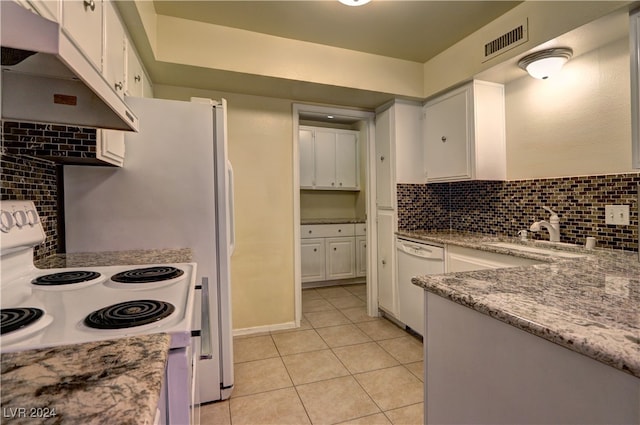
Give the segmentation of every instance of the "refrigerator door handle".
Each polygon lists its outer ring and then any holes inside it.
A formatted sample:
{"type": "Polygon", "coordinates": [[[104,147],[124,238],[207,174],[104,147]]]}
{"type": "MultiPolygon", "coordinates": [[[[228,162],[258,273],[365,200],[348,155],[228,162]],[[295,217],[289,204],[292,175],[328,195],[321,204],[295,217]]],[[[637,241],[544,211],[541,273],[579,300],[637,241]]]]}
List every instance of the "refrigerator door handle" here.
{"type": "Polygon", "coordinates": [[[235,247],[235,221],[234,198],[234,174],[232,165],[230,161],[227,161],[228,177],[228,185],[229,183],[228,192],[229,218],[230,232],[230,250],[229,255],[233,254],[235,247]]]}
{"type": "Polygon", "coordinates": [[[209,281],[208,277],[202,277],[202,284],[201,309],[202,314],[201,321],[201,339],[200,360],[206,360],[213,359],[213,353],[211,341],[211,333],[210,310],[209,281]]]}

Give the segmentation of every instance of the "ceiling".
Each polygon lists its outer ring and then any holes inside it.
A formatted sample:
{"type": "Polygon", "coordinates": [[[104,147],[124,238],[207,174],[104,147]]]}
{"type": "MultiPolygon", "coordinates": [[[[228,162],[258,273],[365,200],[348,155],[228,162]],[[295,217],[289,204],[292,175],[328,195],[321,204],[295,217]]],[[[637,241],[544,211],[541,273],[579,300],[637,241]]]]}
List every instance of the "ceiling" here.
{"type": "Polygon", "coordinates": [[[411,61],[423,63],[519,4],[519,1],[480,1],[374,0],[364,6],[352,7],[343,5],[336,0],[292,1],[185,1],[154,0],[155,11],[159,14],[225,26],[292,39],[310,42],[411,61]]]}

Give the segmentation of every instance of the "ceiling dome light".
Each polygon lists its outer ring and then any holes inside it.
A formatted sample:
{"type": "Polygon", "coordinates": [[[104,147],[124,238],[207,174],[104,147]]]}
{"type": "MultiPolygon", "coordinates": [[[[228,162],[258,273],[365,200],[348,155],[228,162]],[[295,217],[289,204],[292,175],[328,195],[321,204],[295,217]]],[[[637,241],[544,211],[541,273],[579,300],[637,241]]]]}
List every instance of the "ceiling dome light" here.
{"type": "Polygon", "coordinates": [[[339,2],[345,5],[350,6],[359,6],[364,5],[370,2],[372,0],[339,0],[339,2]]]}
{"type": "Polygon", "coordinates": [[[519,60],[518,65],[529,73],[533,77],[539,79],[546,79],[558,72],[571,57],[573,52],[568,48],[553,48],[532,53],[519,60]]]}

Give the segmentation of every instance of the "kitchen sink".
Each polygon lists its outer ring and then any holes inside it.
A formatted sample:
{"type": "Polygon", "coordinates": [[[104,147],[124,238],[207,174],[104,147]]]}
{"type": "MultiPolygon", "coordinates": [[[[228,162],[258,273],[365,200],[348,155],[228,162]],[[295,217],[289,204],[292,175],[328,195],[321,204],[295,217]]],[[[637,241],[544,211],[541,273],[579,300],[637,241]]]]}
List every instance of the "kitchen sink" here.
{"type": "MultiPolygon", "coordinates": [[[[487,243],[486,245],[502,248],[520,251],[557,257],[568,258],[577,258],[584,257],[585,254],[562,251],[537,247],[533,247],[529,246],[511,243],[503,242],[497,242],[493,243],[487,243]]],[[[553,246],[570,246],[575,247],[575,245],[568,244],[554,243],[553,246]]]]}

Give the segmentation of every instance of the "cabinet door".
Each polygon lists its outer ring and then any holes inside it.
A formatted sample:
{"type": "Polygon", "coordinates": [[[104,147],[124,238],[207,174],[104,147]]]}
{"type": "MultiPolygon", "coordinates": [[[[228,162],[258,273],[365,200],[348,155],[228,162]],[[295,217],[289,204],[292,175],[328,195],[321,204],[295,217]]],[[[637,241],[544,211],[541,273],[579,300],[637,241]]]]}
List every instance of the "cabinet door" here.
{"type": "Polygon", "coordinates": [[[299,156],[300,178],[300,188],[311,188],[315,185],[314,176],[315,172],[314,149],[314,144],[313,131],[308,129],[299,129],[299,156]]]}
{"type": "Polygon", "coordinates": [[[321,130],[315,130],[315,186],[326,188],[336,188],[336,183],[335,177],[336,173],[336,132],[321,130]]]}
{"type": "Polygon", "coordinates": [[[393,208],[393,199],[395,195],[394,184],[392,180],[392,160],[391,156],[392,118],[393,113],[392,109],[388,109],[376,115],[375,132],[376,170],[376,203],[378,208],[393,208]]]}
{"type": "Polygon", "coordinates": [[[317,239],[303,239],[301,242],[301,281],[306,282],[321,281],[325,280],[325,270],[326,266],[325,259],[325,240],[321,238],[317,239]]]}
{"type": "Polygon", "coordinates": [[[452,179],[471,178],[470,135],[469,115],[471,88],[456,92],[451,95],[426,106],[424,126],[425,136],[425,169],[428,180],[443,180],[452,179]]]}
{"type": "Polygon", "coordinates": [[[113,1],[106,1],[104,5],[105,21],[105,59],[103,71],[106,79],[120,97],[124,97],[125,71],[125,32],[114,4],[113,1]]]}
{"type": "Polygon", "coordinates": [[[392,211],[383,210],[378,212],[377,227],[378,236],[377,257],[378,285],[378,302],[380,307],[397,317],[398,311],[398,304],[397,283],[394,265],[395,257],[394,231],[395,227],[395,213],[392,211]]]}
{"type": "Polygon", "coordinates": [[[66,0],[62,2],[62,23],[63,29],[94,65],[98,70],[102,70],[102,47],[103,43],[102,32],[103,25],[102,18],[103,17],[102,0],[91,0],[90,2],[80,1],[66,0]]]}
{"type": "Polygon", "coordinates": [[[56,22],[60,22],[60,0],[29,0],[29,4],[36,9],[39,15],[47,19],[52,20],[56,22]]]}
{"type": "Polygon", "coordinates": [[[96,158],[108,163],[122,167],[124,163],[125,151],[124,132],[115,130],[106,130],[102,129],[97,131],[96,138],[96,158]]]}
{"type": "Polygon", "coordinates": [[[328,238],[325,240],[326,246],[326,280],[351,278],[355,277],[355,262],[355,237],[344,237],[342,238],[328,238]]]}
{"type": "Polygon", "coordinates": [[[142,65],[137,56],[134,47],[128,39],[125,39],[126,59],[127,57],[126,66],[126,93],[128,96],[139,97],[143,97],[144,93],[143,89],[145,82],[145,76],[142,65]]]}
{"type": "Polygon", "coordinates": [[[338,188],[358,188],[358,167],[357,136],[353,133],[336,133],[336,184],[338,188]]]}
{"type": "Polygon", "coordinates": [[[366,276],[367,272],[367,251],[366,236],[360,236],[356,238],[356,276],[359,277],[366,276]]]}

